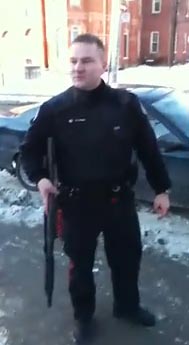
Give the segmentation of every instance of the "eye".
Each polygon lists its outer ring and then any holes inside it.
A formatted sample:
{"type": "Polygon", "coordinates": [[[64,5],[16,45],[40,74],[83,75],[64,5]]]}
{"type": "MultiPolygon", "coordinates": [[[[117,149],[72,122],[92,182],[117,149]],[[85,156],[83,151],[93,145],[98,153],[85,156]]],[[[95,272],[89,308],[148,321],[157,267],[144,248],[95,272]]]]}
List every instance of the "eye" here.
{"type": "Polygon", "coordinates": [[[91,63],[93,60],[90,58],[85,58],[84,60],[83,58],[83,63],[86,64],[87,63],[91,63]]]}
{"type": "Polygon", "coordinates": [[[70,63],[75,65],[77,62],[77,60],[73,59],[72,58],[70,62],[72,62],[70,63]]]}

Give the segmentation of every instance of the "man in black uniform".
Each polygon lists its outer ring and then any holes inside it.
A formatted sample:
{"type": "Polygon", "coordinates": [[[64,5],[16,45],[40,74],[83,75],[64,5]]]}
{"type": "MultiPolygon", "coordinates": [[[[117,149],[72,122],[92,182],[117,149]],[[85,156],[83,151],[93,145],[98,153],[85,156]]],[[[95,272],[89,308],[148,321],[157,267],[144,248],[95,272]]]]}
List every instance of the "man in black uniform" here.
{"type": "Polygon", "coordinates": [[[100,80],[105,68],[104,48],[101,41],[95,36],[88,34],[77,36],[71,47],[71,59],[73,86],[59,95],[54,97],[42,105],[38,115],[28,132],[21,148],[23,164],[30,179],[36,182],[47,213],[47,201],[49,193],[57,193],[56,189],[49,180],[47,172],[43,166],[43,158],[46,153],[48,136],[54,138],[59,180],[61,184],[62,205],[64,217],[64,249],[70,260],[70,276],[69,287],[77,328],[76,339],[79,344],[89,334],[95,309],[95,285],[92,272],[98,235],[103,231],[105,251],[111,272],[113,291],[113,315],[118,318],[123,318],[142,325],[151,326],[155,325],[155,317],[147,310],[141,307],[138,286],[138,279],[141,257],[141,240],[139,223],[135,207],[134,194],[131,187],[132,173],[132,166],[131,162],[133,150],[135,150],[146,171],[147,179],[155,193],[154,210],[162,216],[167,214],[169,207],[169,197],[167,191],[170,187],[170,181],[157,145],[154,133],[146,117],[142,112],[139,101],[135,95],[126,91],[113,89],[100,80]]]}

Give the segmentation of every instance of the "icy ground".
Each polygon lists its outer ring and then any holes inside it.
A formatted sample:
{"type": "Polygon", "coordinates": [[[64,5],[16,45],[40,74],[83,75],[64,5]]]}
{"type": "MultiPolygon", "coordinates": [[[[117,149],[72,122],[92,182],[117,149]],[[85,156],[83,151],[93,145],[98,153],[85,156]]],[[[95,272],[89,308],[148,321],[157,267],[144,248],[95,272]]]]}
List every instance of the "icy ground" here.
{"type": "MultiPolygon", "coordinates": [[[[186,263],[189,259],[189,217],[177,214],[170,213],[165,219],[158,219],[157,215],[153,214],[151,207],[143,206],[139,205],[138,209],[141,226],[143,243],[143,248],[155,250],[168,256],[174,260],[179,260],[186,263]]],[[[43,223],[43,207],[38,193],[34,192],[29,192],[25,190],[20,185],[16,178],[12,176],[4,170],[0,172],[0,220],[1,224],[6,223],[18,225],[26,225],[31,228],[43,223]]]]}

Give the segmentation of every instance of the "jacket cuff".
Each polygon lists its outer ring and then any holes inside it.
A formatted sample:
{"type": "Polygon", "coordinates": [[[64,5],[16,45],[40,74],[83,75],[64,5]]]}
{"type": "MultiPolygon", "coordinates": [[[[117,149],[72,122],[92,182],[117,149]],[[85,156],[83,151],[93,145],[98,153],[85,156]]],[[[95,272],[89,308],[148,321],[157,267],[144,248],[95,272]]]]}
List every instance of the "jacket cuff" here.
{"type": "Polygon", "coordinates": [[[49,178],[48,175],[47,171],[43,170],[45,171],[42,171],[34,176],[33,174],[32,178],[32,182],[35,182],[36,184],[37,185],[40,180],[44,178],[49,178]]]}

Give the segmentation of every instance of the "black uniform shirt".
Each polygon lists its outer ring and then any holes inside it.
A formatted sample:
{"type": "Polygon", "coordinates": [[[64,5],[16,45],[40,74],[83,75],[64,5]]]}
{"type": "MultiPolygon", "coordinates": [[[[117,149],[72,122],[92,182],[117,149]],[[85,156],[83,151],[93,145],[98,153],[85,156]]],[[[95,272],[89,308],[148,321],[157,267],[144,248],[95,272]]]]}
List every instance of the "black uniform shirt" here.
{"type": "Polygon", "coordinates": [[[37,182],[43,177],[48,177],[47,171],[43,167],[43,158],[46,153],[47,145],[47,138],[50,136],[54,138],[59,179],[63,184],[76,186],[87,183],[102,182],[115,184],[126,181],[130,178],[131,159],[133,149],[135,149],[139,158],[142,162],[147,174],[147,178],[152,188],[158,193],[163,192],[170,187],[170,181],[157,145],[156,139],[153,131],[146,117],[142,112],[138,99],[135,95],[124,90],[117,90],[108,86],[102,81],[99,87],[91,91],[83,91],[72,87],[59,95],[54,97],[42,105],[38,115],[33,124],[29,130],[21,147],[22,159],[26,172],[31,180],[37,182]]]}

